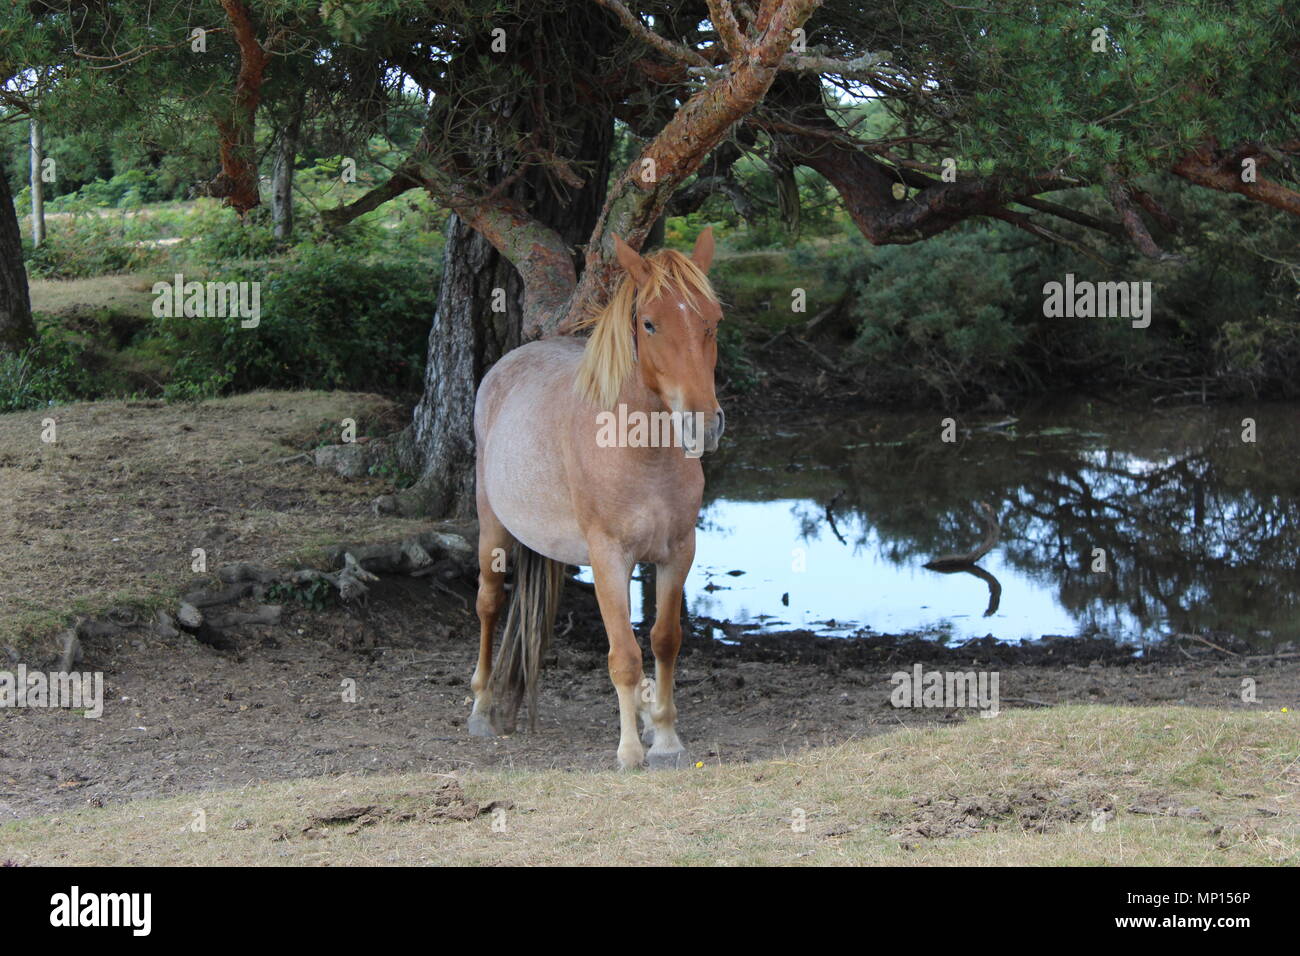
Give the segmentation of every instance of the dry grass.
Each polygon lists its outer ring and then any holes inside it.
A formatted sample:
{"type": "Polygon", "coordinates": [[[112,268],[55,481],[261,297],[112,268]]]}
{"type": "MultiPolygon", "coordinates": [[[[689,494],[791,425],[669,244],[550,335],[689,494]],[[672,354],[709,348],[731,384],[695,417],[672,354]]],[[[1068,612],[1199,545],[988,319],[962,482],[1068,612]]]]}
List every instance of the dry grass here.
{"type": "Polygon", "coordinates": [[[192,548],[206,549],[209,570],[235,559],[276,565],[338,542],[397,538],[423,527],[418,521],[373,515],[371,500],[392,488],[377,479],[346,481],[303,460],[286,463],[282,460],[322,440],[336,441],[343,418],[355,418],[360,435],[374,421],[392,428],[402,423],[391,403],[374,395],[314,392],[260,392],[191,405],[125,401],[79,404],[0,416],[0,640],[24,651],[70,622],[76,613],[99,614],[120,603],[149,607],[195,587],[200,577],[191,570],[192,548]],[[41,441],[43,419],[56,421],[56,443],[41,441]]]}
{"type": "Polygon", "coordinates": [[[0,826],[0,855],[24,864],[327,865],[406,864],[760,864],[1165,865],[1297,863],[1300,837],[1300,755],[1295,714],[1218,712],[1200,709],[1080,707],[1014,712],[953,727],[905,731],[763,763],[722,765],[675,773],[481,772],[458,778],[471,802],[512,801],[512,808],[465,822],[438,820],[431,804],[445,778],[426,775],[298,780],[78,812],[0,826]],[[372,826],[318,825],[304,833],[312,817],[336,807],[371,807],[372,826]],[[800,809],[807,815],[803,833],[791,826],[800,809]],[[206,831],[191,829],[199,809],[205,814],[206,831]],[[1094,814],[1114,812],[1095,830],[1094,814]]]}
{"type": "MultiPolygon", "coordinates": [[[[148,273],[119,275],[67,280],[33,280],[29,286],[33,312],[56,313],[73,306],[93,308],[111,307],[118,311],[148,317],[152,314],[153,295],[151,289],[160,278],[155,270],[148,273]]],[[[170,281],[170,276],[165,276],[163,281],[170,281]]]]}

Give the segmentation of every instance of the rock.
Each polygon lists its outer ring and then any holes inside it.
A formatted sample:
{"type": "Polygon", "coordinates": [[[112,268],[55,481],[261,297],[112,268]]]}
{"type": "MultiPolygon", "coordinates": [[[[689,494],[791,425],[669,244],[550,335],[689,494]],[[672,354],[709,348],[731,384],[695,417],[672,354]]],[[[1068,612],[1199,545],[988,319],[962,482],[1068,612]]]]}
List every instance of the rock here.
{"type": "Polygon", "coordinates": [[[123,631],[122,627],[110,621],[103,621],[86,618],[78,620],[75,630],[76,637],[83,639],[95,639],[116,637],[123,631]]]}
{"type": "Polygon", "coordinates": [[[199,609],[188,603],[182,603],[178,609],[177,614],[177,620],[180,626],[186,630],[197,631],[203,624],[203,616],[199,609]]]}
{"type": "Polygon", "coordinates": [[[347,444],[324,446],[315,450],[315,462],[318,467],[330,469],[343,477],[351,479],[364,477],[367,473],[369,464],[369,453],[365,446],[354,443],[347,444]]]}
{"type": "Polygon", "coordinates": [[[417,540],[407,540],[402,543],[401,548],[403,554],[412,568],[422,568],[433,563],[433,559],[417,540]]]}
{"type": "Polygon", "coordinates": [[[155,629],[156,634],[163,638],[170,639],[178,637],[180,632],[175,626],[173,618],[163,610],[158,610],[156,614],[155,629]]]}
{"type": "Polygon", "coordinates": [[[62,650],[59,668],[60,673],[69,673],[73,665],[82,659],[82,648],[75,630],[70,629],[63,632],[60,636],[62,650]]]}
{"type": "Polygon", "coordinates": [[[273,582],[280,576],[274,571],[244,562],[239,562],[231,564],[224,565],[216,571],[219,578],[224,583],[231,584],[248,581],[266,585],[273,582]]]}
{"type": "Polygon", "coordinates": [[[451,532],[429,531],[422,533],[419,537],[420,544],[426,551],[433,552],[441,550],[450,556],[469,561],[475,561],[477,556],[477,548],[462,536],[451,532]]]}
{"type": "Polygon", "coordinates": [[[222,629],[252,624],[263,625],[274,625],[280,622],[282,611],[281,605],[263,605],[251,611],[232,611],[220,616],[212,618],[209,623],[214,628],[222,629]]]}
{"type": "Polygon", "coordinates": [[[222,604],[233,603],[242,599],[250,594],[254,585],[246,580],[218,590],[198,590],[185,594],[183,598],[185,603],[200,609],[222,604]]]}

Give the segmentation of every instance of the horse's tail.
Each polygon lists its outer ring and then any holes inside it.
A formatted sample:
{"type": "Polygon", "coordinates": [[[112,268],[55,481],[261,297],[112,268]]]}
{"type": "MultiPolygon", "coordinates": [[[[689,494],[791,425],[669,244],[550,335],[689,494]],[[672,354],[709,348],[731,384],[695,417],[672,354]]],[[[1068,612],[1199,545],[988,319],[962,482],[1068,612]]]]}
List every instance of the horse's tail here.
{"type": "Polygon", "coordinates": [[[530,731],[535,729],[538,710],[537,702],[542,659],[549,646],[564,580],[565,565],[517,543],[514,549],[515,578],[502,636],[500,652],[491,676],[492,702],[492,722],[499,733],[513,733],[520,702],[527,696],[530,731]]]}

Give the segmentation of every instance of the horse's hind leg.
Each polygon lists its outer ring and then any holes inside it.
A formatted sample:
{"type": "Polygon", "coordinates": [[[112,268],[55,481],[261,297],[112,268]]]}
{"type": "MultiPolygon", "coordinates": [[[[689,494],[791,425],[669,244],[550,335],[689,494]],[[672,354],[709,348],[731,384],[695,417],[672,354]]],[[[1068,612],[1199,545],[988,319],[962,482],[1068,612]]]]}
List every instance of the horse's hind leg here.
{"type": "Polygon", "coordinates": [[[476,608],[480,623],[480,639],[478,661],[471,680],[474,703],[468,722],[468,731],[474,736],[495,736],[490,717],[492,702],[490,684],[494,632],[505,598],[506,557],[513,543],[513,538],[496,517],[481,490],[478,497],[479,541],[478,549],[479,575],[476,608]]]}
{"type": "Polygon", "coordinates": [[[651,642],[656,664],[654,700],[648,709],[649,727],[652,737],[652,746],[647,756],[650,769],[669,769],[686,766],[689,761],[682,743],[675,730],[677,712],[674,700],[675,667],[682,639],[681,612],[684,583],[693,559],[693,542],[689,550],[676,556],[672,563],[656,565],[656,618],[651,633],[651,642]]]}
{"type": "Polygon", "coordinates": [[[609,673],[617,693],[620,712],[620,735],[617,753],[620,768],[625,770],[640,767],[644,760],[645,752],[636,730],[639,690],[642,679],[642,659],[641,650],[631,625],[628,589],[633,564],[614,541],[592,541],[589,548],[596,592],[609,643],[609,673]]]}

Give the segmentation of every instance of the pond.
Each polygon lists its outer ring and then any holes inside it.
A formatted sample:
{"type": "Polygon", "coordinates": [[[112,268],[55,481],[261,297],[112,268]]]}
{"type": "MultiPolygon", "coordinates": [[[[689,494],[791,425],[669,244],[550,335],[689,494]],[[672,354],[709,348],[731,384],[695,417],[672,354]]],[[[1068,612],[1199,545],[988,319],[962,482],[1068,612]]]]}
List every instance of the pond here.
{"type": "Polygon", "coordinates": [[[1141,645],[1174,634],[1233,635],[1264,651],[1300,638],[1300,408],[1281,404],[1226,408],[1126,409],[1097,401],[1007,414],[962,416],[953,442],[941,441],[941,415],[873,412],[766,419],[735,415],[719,452],[706,458],[707,498],[700,518],[695,566],[686,587],[689,612],[712,622],[720,639],[744,630],[806,629],[829,635],[925,633],[943,640],[987,636],[1012,642],[1052,635],[1101,635],[1141,645]],[[999,541],[972,570],[943,573],[923,567],[939,555],[974,550],[990,527],[976,514],[979,502],[990,504],[999,524],[999,541]],[[1254,442],[1243,440],[1246,418],[1254,422],[1254,442]]]}

